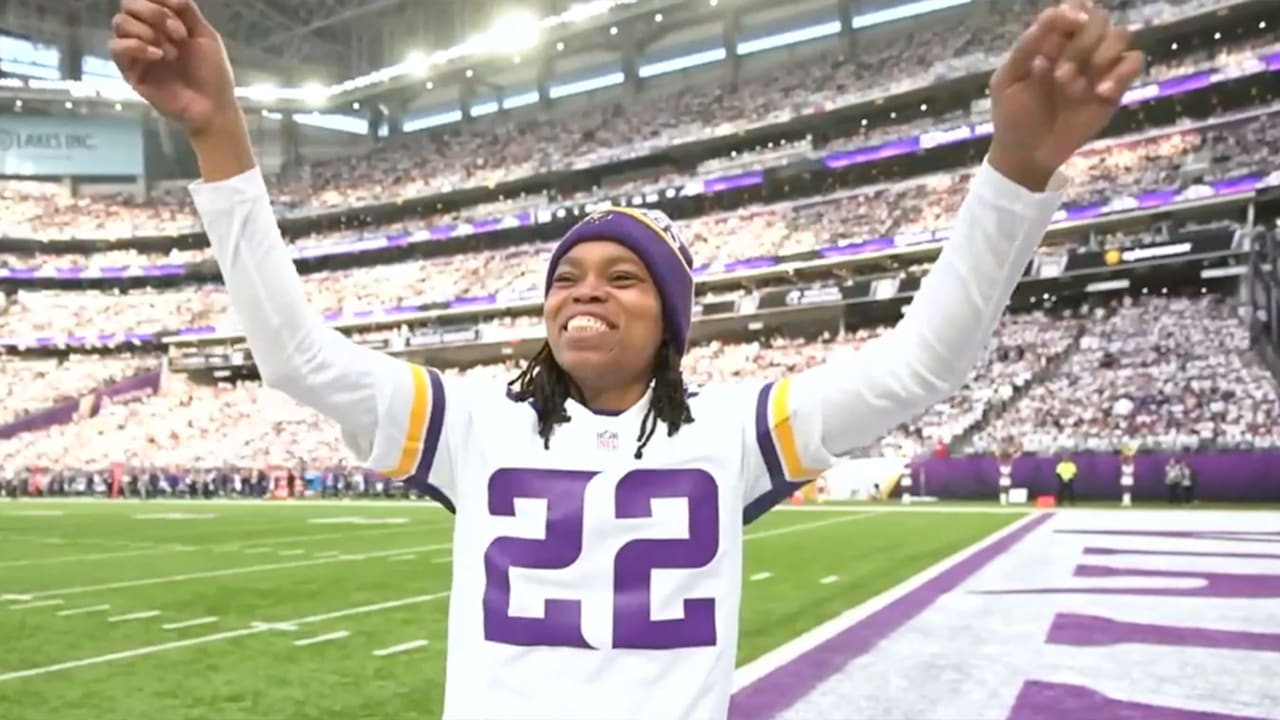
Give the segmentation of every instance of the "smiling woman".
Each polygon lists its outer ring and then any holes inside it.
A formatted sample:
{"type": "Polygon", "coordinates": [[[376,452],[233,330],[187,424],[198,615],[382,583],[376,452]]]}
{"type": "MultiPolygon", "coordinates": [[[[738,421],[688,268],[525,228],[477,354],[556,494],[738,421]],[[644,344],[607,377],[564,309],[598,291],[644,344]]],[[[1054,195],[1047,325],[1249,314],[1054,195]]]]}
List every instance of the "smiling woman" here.
{"type": "Polygon", "coordinates": [[[671,221],[659,211],[614,208],[591,215],[569,232],[556,248],[548,264],[544,318],[548,340],[515,381],[514,399],[533,401],[545,446],[555,425],[569,420],[563,405],[572,397],[598,413],[620,413],[635,405],[653,384],[654,398],[642,420],[636,459],[640,459],[660,420],[672,435],[684,424],[692,420],[679,363],[687,347],[692,315],[693,282],[691,253],[671,221]]]}

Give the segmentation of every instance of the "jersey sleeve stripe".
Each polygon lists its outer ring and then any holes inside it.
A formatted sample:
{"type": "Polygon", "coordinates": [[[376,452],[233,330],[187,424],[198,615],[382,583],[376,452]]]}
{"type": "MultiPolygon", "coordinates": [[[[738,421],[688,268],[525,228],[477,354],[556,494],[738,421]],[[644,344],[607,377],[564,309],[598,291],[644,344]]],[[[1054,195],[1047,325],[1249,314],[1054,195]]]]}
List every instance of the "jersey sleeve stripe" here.
{"type": "Polygon", "coordinates": [[[424,440],[423,427],[428,414],[428,409],[437,404],[431,402],[433,384],[428,379],[428,371],[420,365],[408,364],[412,380],[412,400],[404,442],[397,465],[386,474],[393,478],[404,478],[412,472],[422,453],[424,440]]]}
{"type": "Polygon", "coordinates": [[[447,510],[452,513],[456,512],[455,504],[445,491],[437,485],[430,482],[430,474],[434,464],[443,432],[444,418],[446,406],[446,396],[441,378],[435,370],[429,370],[424,372],[428,380],[429,390],[431,400],[425,435],[422,436],[422,453],[413,477],[413,482],[420,486],[427,495],[438,502],[447,510]]]}
{"type": "Polygon", "coordinates": [[[798,452],[794,430],[791,420],[790,399],[791,377],[787,376],[777,382],[772,388],[769,406],[770,425],[774,442],[782,459],[786,479],[795,482],[814,479],[822,473],[805,467],[798,452]]]}
{"type": "Polygon", "coordinates": [[[771,484],[775,487],[785,483],[786,479],[770,427],[769,416],[770,396],[775,383],[768,383],[761,388],[756,405],[756,427],[757,441],[771,484]]]}

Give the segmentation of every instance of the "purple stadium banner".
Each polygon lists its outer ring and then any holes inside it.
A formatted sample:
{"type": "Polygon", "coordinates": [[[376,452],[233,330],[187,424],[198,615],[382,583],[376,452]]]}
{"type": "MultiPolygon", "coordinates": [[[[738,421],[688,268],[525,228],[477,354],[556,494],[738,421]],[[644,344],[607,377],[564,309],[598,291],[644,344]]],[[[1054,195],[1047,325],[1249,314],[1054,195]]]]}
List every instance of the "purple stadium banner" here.
{"type": "Polygon", "coordinates": [[[728,273],[740,272],[770,267],[776,266],[778,262],[777,258],[773,257],[758,257],[728,263],[724,265],[723,272],[728,273]]]}
{"type": "Polygon", "coordinates": [[[867,240],[823,248],[818,251],[821,257],[826,258],[849,256],[882,251],[894,247],[894,238],[875,238],[867,240]]]}
{"type": "Polygon", "coordinates": [[[1268,55],[1261,58],[1266,64],[1267,69],[1271,71],[1280,70],[1280,52],[1276,52],[1268,55]]]}
{"type": "Polygon", "coordinates": [[[94,393],[92,403],[88,413],[89,417],[95,416],[106,406],[124,404],[145,399],[157,393],[160,387],[162,375],[160,369],[141,374],[100,389],[94,393]]]}
{"type": "MultiPolygon", "coordinates": [[[[1271,450],[1203,452],[1182,455],[1192,469],[1197,500],[1220,502],[1280,502],[1280,448],[1271,450]]],[[[992,499],[998,494],[998,464],[994,457],[986,455],[928,459],[916,464],[913,470],[913,491],[945,499],[992,499]]],[[[1071,453],[1070,457],[1077,464],[1078,474],[1074,482],[1077,500],[1119,500],[1120,459],[1117,453],[1071,453]]],[[[1015,460],[1012,469],[1014,487],[1027,487],[1031,497],[1056,494],[1057,485],[1056,466],[1063,456],[1023,455],[1015,460]]],[[[1142,500],[1164,500],[1168,496],[1163,471],[1171,455],[1163,452],[1140,453],[1135,460],[1134,498],[1142,500]]]]}
{"type": "MultiPolygon", "coordinates": [[[[830,169],[838,169],[857,164],[869,163],[893,157],[909,154],[921,148],[920,138],[916,137],[896,140],[877,145],[832,154],[822,158],[823,165],[830,169]]],[[[957,138],[951,142],[959,142],[963,139],[957,138]]],[[[938,145],[952,144],[948,142],[943,142],[938,145]]]]}
{"type": "Polygon", "coordinates": [[[497,299],[495,295],[488,295],[474,297],[458,298],[450,301],[447,305],[451,308],[463,308],[496,305],[497,299]]]}
{"type": "Polygon", "coordinates": [[[74,335],[70,336],[50,336],[28,337],[0,338],[0,347],[44,347],[61,346],[82,347],[88,345],[112,346],[125,342],[152,342],[155,338],[155,333],[143,333],[125,332],[123,333],[106,333],[89,336],[74,335]]]}
{"type": "Polygon", "coordinates": [[[83,398],[67,400],[43,410],[33,413],[0,427],[0,440],[6,440],[23,433],[36,431],[73,422],[80,416],[91,417],[97,414],[104,405],[125,403],[149,397],[159,390],[162,371],[156,370],[141,374],[97,390],[83,398]]]}
{"type": "Polygon", "coordinates": [[[707,179],[703,181],[703,194],[710,194],[762,184],[764,180],[764,171],[755,171],[738,175],[707,179]]]}
{"type": "Polygon", "coordinates": [[[79,410],[80,400],[68,400],[41,411],[27,415],[17,420],[0,427],[0,440],[6,440],[23,433],[41,430],[58,425],[66,424],[74,421],[79,410]]]}

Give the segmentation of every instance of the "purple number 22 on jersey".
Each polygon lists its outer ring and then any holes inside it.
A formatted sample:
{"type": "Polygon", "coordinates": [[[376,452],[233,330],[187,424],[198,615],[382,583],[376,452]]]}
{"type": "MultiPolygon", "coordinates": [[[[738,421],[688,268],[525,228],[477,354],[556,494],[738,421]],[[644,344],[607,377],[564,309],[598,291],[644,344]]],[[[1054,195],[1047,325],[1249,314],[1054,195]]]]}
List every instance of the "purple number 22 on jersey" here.
{"type": "Polygon", "coordinates": [[[514,501],[517,497],[547,500],[546,539],[496,538],[485,553],[486,587],[484,598],[484,623],[486,640],[522,646],[546,646],[589,647],[581,631],[581,601],[568,599],[547,599],[543,618],[512,617],[509,612],[510,600],[510,567],[550,570],[567,568],[576,561],[582,550],[584,496],[587,484],[595,473],[528,469],[500,469],[491,477],[489,489],[489,513],[494,515],[515,517],[514,501]]]}
{"type": "MultiPolygon", "coordinates": [[[[615,517],[622,519],[650,517],[654,498],[683,498],[688,502],[689,537],[676,539],[636,539],[624,545],[615,556],[613,647],[631,649],[666,649],[715,645],[715,598],[686,598],[683,619],[652,621],[652,574],[655,569],[696,569],[710,565],[719,551],[719,519],[717,489],[714,479],[702,470],[635,470],[620,478],[615,491],[615,517]]],[[[515,497],[547,500],[547,521],[545,539],[497,537],[486,550],[485,637],[489,641],[522,646],[590,647],[581,630],[581,600],[547,599],[543,618],[512,617],[509,612],[511,588],[509,570],[513,567],[548,570],[569,568],[582,552],[585,489],[596,472],[503,468],[490,477],[489,508],[491,515],[515,516],[515,497]]]]}

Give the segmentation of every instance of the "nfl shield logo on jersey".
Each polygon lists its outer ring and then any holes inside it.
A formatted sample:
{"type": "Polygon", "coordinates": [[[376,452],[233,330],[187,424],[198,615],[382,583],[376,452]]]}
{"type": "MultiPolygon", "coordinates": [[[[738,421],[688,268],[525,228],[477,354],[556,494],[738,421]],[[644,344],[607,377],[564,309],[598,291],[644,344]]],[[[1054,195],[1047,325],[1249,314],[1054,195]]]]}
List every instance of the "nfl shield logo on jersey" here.
{"type": "Polygon", "coordinates": [[[597,434],[597,448],[601,450],[616,451],[619,447],[619,434],[613,431],[602,431],[597,434]]]}

